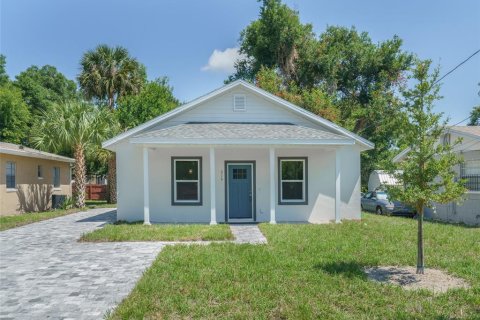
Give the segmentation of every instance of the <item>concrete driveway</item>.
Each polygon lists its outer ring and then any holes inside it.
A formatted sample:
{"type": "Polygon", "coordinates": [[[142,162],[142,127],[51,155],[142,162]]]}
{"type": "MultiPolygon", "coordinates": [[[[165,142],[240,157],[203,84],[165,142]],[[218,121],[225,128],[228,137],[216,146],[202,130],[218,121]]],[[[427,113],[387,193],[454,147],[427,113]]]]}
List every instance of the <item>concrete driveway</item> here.
{"type": "Polygon", "coordinates": [[[111,209],[94,209],[86,212],[77,213],[0,232],[0,319],[64,319],[68,318],[81,319],[100,319],[128,295],[144,271],[152,262],[165,245],[161,243],[130,242],[116,243],[77,243],[78,238],[83,234],[100,227],[105,223],[115,219],[115,211],[111,209]]]}

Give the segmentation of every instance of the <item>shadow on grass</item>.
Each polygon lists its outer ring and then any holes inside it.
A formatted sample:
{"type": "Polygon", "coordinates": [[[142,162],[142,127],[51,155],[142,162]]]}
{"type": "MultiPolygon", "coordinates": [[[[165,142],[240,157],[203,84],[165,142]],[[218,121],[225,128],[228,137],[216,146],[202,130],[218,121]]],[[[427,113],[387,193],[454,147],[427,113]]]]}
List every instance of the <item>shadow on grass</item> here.
{"type": "Polygon", "coordinates": [[[364,265],[358,263],[353,261],[340,261],[338,262],[333,262],[321,264],[315,264],[314,269],[322,271],[332,275],[341,275],[348,278],[360,278],[366,280],[367,278],[365,272],[363,271],[364,265]]]}

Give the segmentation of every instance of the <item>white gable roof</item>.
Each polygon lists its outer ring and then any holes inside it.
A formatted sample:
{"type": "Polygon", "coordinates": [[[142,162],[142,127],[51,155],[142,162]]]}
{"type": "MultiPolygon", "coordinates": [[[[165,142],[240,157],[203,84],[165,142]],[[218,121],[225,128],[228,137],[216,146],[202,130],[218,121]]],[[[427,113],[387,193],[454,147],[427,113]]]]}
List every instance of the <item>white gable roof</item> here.
{"type": "Polygon", "coordinates": [[[336,133],[353,139],[366,149],[371,149],[375,146],[373,143],[341,127],[306,110],[278,97],[255,86],[242,80],[237,80],[211,92],[168,112],[114,137],[102,143],[103,148],[112,149],[113,145],[125,139],[132,137],[137,134],[142,132],[187,111],[204,102],[222,94],[231,89],[240,87],[258,94],[272,102],[319,125],[326,127],[336,133]]]}

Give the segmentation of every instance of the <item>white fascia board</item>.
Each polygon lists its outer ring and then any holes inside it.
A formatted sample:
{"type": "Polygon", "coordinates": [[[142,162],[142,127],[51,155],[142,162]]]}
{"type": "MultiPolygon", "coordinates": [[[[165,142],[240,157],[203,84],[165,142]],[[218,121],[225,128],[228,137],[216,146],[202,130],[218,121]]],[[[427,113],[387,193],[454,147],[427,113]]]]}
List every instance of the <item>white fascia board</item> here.
{"type": "Polygon", "coordinates": [[[75,159],[60,156],[56,155],[43,154],[39,154],[27,152],[20,152],[13,150],[0,148],[0,154],[6,154],[24,157],[43,159],[61,162],[74,163],[75,159]]]}
{"type": "Polygon", "coordinates": [[[108,149],[113,150],[114,148],[108,147],[143,130],[147,129],[161,122],[169,119],[194,107],[199,104],[204,102],[237,86],[242,86],[280,105],[285,107],[298,114],[314,122],[330,128],[359,142],[360,145],[364,146],[366,150],[374,149],[374,144],[371,142],[335,124],[291,103],[272,94],[249,83],[242,80],[237,80],[211,92],[173,110],[144,123],[102,143],[102,147],[108,149]]]}
{"type": "Polygon", "coordinates": [[[411,148],[409,147],[408,147],[395,156],[392,160],[395,163],[397,163],[403,160],[404,157],[410,152],[411,148]]]}
{"type": "Polygon", "coordinates": [[[145,144],[168,145],[354,145],[356,140],[350,139],[346,139],[304,140],[284,139],[286,140],[270,139],[247,140],[245,139],[227,139],[223,140],[215,139],[175,139],[161,140],[154,138],[132,138],[129,143],[136,144],[145,144]]]}

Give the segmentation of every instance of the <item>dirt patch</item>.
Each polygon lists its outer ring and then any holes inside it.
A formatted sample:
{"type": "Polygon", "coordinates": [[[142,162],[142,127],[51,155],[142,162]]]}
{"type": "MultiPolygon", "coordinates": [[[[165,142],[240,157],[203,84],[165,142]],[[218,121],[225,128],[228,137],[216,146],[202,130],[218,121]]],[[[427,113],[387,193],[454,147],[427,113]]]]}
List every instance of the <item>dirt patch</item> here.
{"type": "Polygon", "coordinates": [[[416,274],[416,267],[381,266],[383,267],[377,267],[365,268],[364,270],[370,280],[382,283],[387,283],[401,286],[402,288],[407,290],[426,289],[438,293],[443,293],[450,289],[464,288],[468,288],[469,284],[464,280],[450,275],[438,269],[425,269],[425,274],[416,274]]]}

